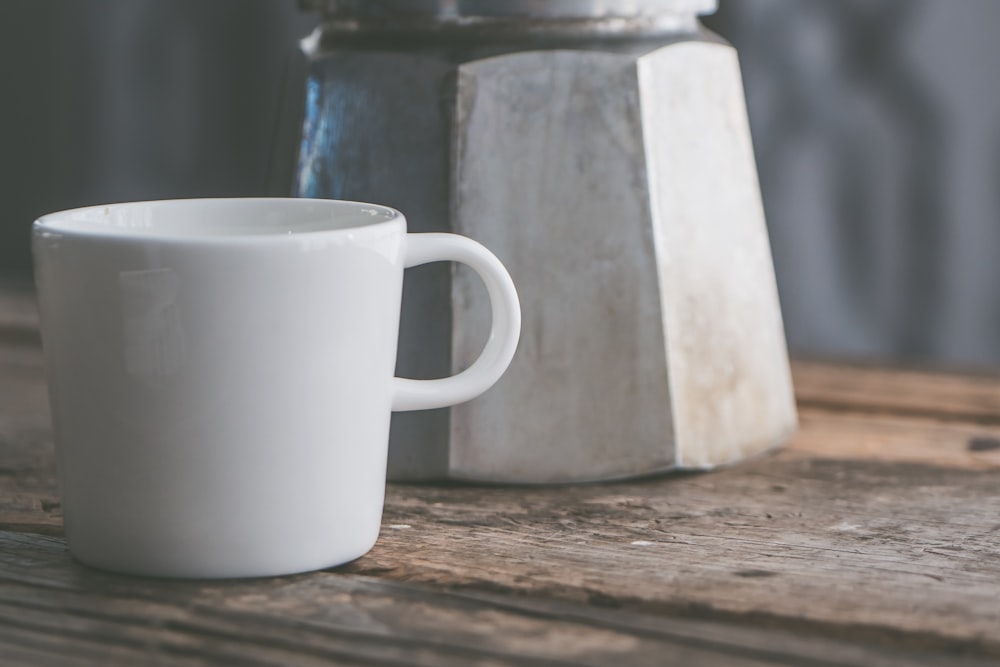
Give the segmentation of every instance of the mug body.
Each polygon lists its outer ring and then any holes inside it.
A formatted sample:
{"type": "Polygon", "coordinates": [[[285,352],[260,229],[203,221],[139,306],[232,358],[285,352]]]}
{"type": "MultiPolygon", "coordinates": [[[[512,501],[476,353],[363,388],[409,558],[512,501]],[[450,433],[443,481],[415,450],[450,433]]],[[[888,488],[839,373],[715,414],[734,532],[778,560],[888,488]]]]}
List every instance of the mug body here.
{"type": "Polygon", "coordinates": [[[334,566],[361,556],[375,544],[381,517],[406,236],[405,221],[398,212],[380,206],[323,200],[240,199],[148,202],[81,209],[43,217],[35,224],[33,245],[66,533],[71,553],[84,564],[122,572],[170,577],[241,577],[283,574],[334,566]]]}

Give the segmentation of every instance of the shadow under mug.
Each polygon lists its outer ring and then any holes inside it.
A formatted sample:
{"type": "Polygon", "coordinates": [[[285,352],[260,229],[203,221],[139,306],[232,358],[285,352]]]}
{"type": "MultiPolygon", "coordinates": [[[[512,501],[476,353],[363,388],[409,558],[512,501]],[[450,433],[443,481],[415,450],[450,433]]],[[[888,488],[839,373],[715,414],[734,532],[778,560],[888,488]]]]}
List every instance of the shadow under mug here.
{"type": "Polygon", "coordinates": [[[207,199],[126,203],[53,213],[34,222],[33,246],[65,528],[71,553],[82,563],[113,571],[167,577],[243,577],[285,574],[335,566],[364,555],[377,540],[383,506],[390,411],[444,407],[472,399],[496,382],[510,363],[520,334],[520,311],[514,284],[498,259],[475,241],[451,234],[407,234],[405,218],[395,210],[371,204],[310,199],[207,199]],[[492,304],[492,332],[481,357],[466,371],[442,380],[393,378],[404,268],[435,261],[465,262],[484,279],[492,304]]]}

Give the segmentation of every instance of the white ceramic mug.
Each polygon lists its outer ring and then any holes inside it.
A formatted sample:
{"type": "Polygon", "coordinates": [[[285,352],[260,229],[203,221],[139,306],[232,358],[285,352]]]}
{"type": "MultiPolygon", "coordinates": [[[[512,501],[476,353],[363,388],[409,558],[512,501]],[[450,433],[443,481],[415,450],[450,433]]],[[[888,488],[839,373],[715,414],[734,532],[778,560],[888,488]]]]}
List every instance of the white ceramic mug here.
{"type": "Polygon", "coordinates": [[[444,407],[476,397],[500,378],[513,356],[520,330],[519,302],[509,275],[494,255],[473,240],[449,234],[407,234],[404,216],[390,208],[362,203],[300,199],[208,199],[129,203],[80,209],[43,216],[34,224],[33,245],[66,534],[71,552],[82,563],[119,572],[169,577],[242,577],[284,574],[334,566],[359,557],[373,547],[379,531],[383,501],[390,411],[444,407]],[[425,381],[393,378],[404,268],[437,260],[467,263],[484,279],[492,304],[492,333],[481,356],[468,370],[449,378],[425,381]]]}

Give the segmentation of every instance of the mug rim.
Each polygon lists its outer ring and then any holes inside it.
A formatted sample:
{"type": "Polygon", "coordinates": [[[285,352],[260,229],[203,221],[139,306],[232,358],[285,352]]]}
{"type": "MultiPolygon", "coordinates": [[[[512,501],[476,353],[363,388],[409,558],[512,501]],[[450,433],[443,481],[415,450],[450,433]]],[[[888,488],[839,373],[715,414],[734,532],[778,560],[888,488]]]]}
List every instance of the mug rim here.
{"type": "Polygon", "coordinates": [[[402,225],[405,233],[405,218],[401,212],[388,206],[357,201],[316,198],[276,197],[205,197],[131,201],[81,207],[53,212],[41,216],[34,221],[32,229],[34,236],[87,239],[98,241],[117,241],[191,243],[249,243],[274,242],[282,240],[297,241],[321,237],[351,237],[355,235],[402,225]],[[126,211],[151,211],[156,208],[198,207],[213,208],[232,207],[259,207],[270,206],[277,210],[300,209],[299,214],[313,212],[313,216],[249,226],[235,231],[221,231],[191,224],[181,225],[162,223],[154,230],[152,222],[132,221],[124,225],[120,213],[126,211]],[[344,218],[353,215],[359,220],[345,225],[344,218]]]}

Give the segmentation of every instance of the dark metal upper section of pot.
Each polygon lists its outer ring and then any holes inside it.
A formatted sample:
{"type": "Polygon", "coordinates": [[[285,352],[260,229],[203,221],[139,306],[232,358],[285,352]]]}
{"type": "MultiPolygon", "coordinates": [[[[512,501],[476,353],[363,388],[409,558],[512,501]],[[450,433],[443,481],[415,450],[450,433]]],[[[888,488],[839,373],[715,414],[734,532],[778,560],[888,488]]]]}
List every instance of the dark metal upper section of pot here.
{"type": "Polygon", "coordinates": [[[460,21],[464,19],[501,19],[518,17],[564,19],[593,19],[638,18],[668,15],[703,15],[715,12],[718,0],[299,0],[303,9],[321,12],[330,19],[361,20],[383,18],[407,18],[439,20],[443,22],[460,21]]]}

